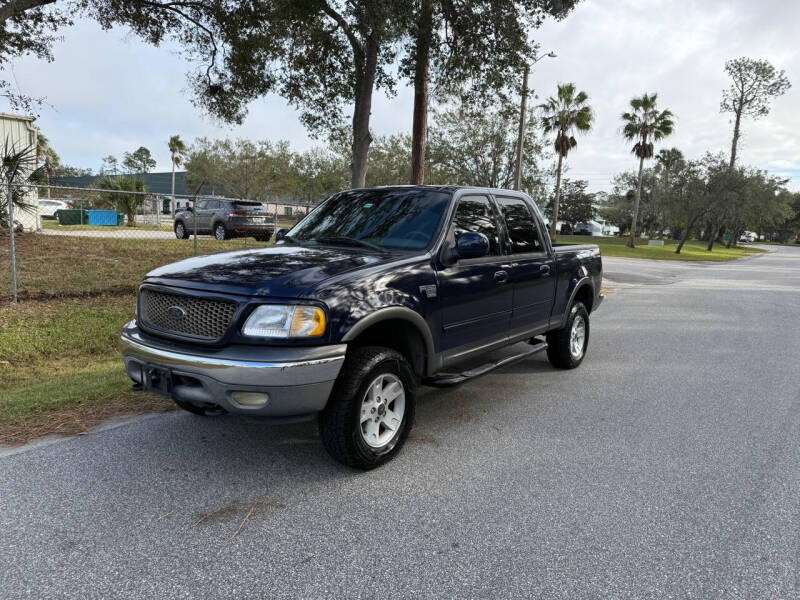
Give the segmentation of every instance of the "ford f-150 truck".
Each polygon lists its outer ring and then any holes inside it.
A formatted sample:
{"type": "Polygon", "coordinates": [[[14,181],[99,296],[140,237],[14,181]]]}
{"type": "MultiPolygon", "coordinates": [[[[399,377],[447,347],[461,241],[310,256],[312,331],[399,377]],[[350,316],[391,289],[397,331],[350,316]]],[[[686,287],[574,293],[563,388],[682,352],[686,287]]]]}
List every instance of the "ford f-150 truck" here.
{"type": "Polygon", "coordinates": [[[321,440],[334,459],[365,470],[386,462],[400,450],[414,422],[416,390],[420,384],[454,385],[545,349],[553,366],[570,370],[583,362],[589,339],[589,316],[601,303],[602,264],[597,245],[551,245],[540,211],[527,195],[509,190],[445,186],[398,186],[349,190],[328,198],[289,231],[279,230],[275,246],[189,258],[154,270],[147,275],[138,292],[137,317],[123,328],[120,339],[121,355],[134,387],[170,396],[181,408],[198,415],[233,413],[275,420],[290,420],[318,415],[321,440]],[[511,346],[522,349],[475,366],[475,358],[511,346]]]}

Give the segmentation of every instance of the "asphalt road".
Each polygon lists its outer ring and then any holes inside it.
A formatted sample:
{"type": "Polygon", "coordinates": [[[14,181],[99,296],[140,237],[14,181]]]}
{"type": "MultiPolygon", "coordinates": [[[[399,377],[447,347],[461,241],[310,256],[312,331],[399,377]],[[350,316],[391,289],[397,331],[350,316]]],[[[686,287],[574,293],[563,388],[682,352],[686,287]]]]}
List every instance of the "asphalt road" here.
{"type": "Polygon", "coordinates": [[[402,455],[384,468],[366,473],[350,471],[327,459],[313,424],[265,426],[232,418],[202,419],[183,413],[154,416],[0,458],[0,598],[229,598],[791,598],[800,596],[800,385],[800,248],[781,248],[767,255],[723,265],[685,265],[607,259],[611,289],[608,299],[593,317],[589,356],[577,371],[554,371],[541,355],[448,391],[426,390],[421,397],[416,428],[402,455]]]}

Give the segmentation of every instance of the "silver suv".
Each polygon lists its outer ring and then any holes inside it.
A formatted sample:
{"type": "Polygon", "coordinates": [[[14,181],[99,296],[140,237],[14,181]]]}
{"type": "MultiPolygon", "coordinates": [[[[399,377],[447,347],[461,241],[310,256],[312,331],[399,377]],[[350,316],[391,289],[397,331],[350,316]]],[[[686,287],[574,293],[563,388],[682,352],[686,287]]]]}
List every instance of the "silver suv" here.
{"type": "Polygon", "coordinates": [[[195,221],[198,234],[209,234],[220,240],[236,237],[254,237],[260,241],[268,241],[274,233],[273,213],[267,211],[263,203],[252,201],[221,199],[201,199],[196,201],[194,208],[188,207],[176,214],[174,225],[175,236],[179,239],[186,239],[195,232],[195,221]]]}

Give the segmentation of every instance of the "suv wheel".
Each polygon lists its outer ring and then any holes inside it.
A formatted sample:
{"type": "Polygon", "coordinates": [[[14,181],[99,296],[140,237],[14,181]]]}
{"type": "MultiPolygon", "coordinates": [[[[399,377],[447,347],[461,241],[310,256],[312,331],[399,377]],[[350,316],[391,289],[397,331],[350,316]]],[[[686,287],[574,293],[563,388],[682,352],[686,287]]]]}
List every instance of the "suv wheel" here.
{"type": "Polygon", "coordinates": [[[226,240],[229,236],[225,227],[224,223],[218,222],[214,227],[214,237],[218,240],[226,240]]]}
{"type": "Polygon", "coordinates": [[[174,231],[177,239],[188,239],[189,235],[183,222],[179,221],[174,224],[174,231]]]}
{"type": "Polygon", "coordinates": [[[413,425],[415,406],[416,378],[408,361],[398,352],[384,347],[364,347],[356,349],[348,356],[326,407],[320,415],[319,425],[322,442],[329,453],[336,460],[352,467],[366,470],[379,466],[395,456],[403,445],[413,425]]]}
{"type": "Polygon", "coordinates": [[[548,343],[547,354],[552,365],[558,368],[567,369],[575,368],[580,365],[585,355],[589,339],[589,315],[583,303],[577,302],[571,307],[565,328],[549,332],[546,337],[548,343]]]}

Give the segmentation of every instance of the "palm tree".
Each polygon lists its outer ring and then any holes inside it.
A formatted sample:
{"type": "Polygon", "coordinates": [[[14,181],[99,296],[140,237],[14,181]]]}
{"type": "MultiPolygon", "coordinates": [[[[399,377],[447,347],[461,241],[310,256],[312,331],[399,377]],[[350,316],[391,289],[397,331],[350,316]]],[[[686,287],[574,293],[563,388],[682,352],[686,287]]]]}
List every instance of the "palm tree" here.
{"type": "Polygon", "coordinates": [[[639,159],[638,182],[635,198],[630,238],[628,244],[631,248],[635,247],[635,241],[637,230],[637,221],[641,196],[643,168],[644,160],[653,157],[653,141],[658,141],[671,134],[674,126],[673,114],[669,110],[657,111],[657,94],[645,95],[631,99],[630,104],[633,112],[625,112],[620,116],[624,123],[622,134],[627,141],[635,141],[632,151],[639,159]]]}
{"type": "Polygon", "coordinates": [[[179,135],[174,135],[169,138],[168,145],[171,154],[172,168],[172,190],[171,211],[174,217],[175,211],[175,172],[176,166],[180,166],[183,161],[183,156],[186,151],[186,144],[181,140],[179,135]]]}
{"type": "Polygon", "coordinates": [[[558,84],[557,96],[549,98],[545,103],[540,106],[544,113],[542,120],[545,133],[557,132],[554,147],[558,156],[557,175],[550,231],[550,238],[555,241],[561,188],[561,178],[563,161],[567,156],[570,150],[574,149],[578,144],[572,132],[587,132],[591,127],[593,119],[593,112],[587,102],[589,97],[585,91],[576,92],[574,83],[558,84]]]}
{"type": "Polygon", "coordinates": [[[43,172],[47,185],[47,198],[51,198],[50,179],[55,173],[56,168],[60,167],[60,158],[57,153],[53,150],[49,140],[41,131],[37,131],[37,141],[36,150],[37,162],[41,162],[44,168],[43,172]]]}

